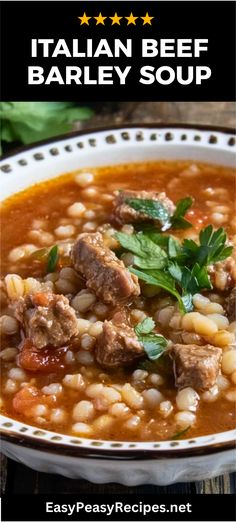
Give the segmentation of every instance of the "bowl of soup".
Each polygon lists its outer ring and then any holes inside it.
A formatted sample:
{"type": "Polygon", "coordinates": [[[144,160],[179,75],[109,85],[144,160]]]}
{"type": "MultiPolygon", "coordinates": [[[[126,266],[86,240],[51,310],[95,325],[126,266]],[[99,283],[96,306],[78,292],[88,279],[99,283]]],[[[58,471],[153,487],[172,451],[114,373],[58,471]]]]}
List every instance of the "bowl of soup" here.
{"type": "Polygon", "coordinates": [[[2,246],[1,251],[1,414],[2,451],[8,456],[35,469],[98,482],[118,482],[131,485],[146,483],[162,484],[208,478],[234,469],[236,354],[235,286],[236,276],[235,247],[235,138],[230,130],[150,125],[82,132],[37,144],[5,157],[1,163],[2,204],[1,209],[2,246]]]}

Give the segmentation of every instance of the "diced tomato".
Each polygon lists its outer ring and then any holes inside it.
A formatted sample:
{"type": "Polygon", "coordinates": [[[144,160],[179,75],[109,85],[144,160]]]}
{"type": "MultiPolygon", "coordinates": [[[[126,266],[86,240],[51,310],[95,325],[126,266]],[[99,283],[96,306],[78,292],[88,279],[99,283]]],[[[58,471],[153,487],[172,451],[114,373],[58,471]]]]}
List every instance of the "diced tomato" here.
{"type": "Polygon", "coordinates": [[[13,407],[17,413],[23,414],[27,417],[32,416],[32,408],[38,404],[44,404],[49,406],[54,404],[55,400],[52,396],[47,396],[43,394],[40,390],[33,386],[26,386],[19,391],[18,391],[13,399],[13,407]]]}
{"type": "Polygon", "coordinates": [[[38,306],[42,306],[45,307],[49,305],[50,301],[50,297],[48,293],[38,292],[33,295],[33,300],[34,304],[38,306]]]}
{"type": "Polygon", "coordinates": [[[56,348],[48,348],[37,350],[27,338],[24,342],[22,349],[19,355],[19,362],[20,366],[26,370],[33,372],[39,371],[45,373],[49,373],[61,371],[65,368],[66,364],[64,361],[64,357],[68,347],[56,348]]]}

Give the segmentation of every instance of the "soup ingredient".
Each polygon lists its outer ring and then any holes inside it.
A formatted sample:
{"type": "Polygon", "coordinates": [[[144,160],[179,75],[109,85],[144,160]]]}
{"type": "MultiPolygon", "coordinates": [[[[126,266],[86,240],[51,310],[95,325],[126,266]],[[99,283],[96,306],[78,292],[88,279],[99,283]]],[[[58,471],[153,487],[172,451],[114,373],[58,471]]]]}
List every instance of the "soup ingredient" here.
{"type": "Polygon", "coordinates": [[[129,272],[126,268],[123,262],[116,257],[115,253],[110,250],[104,243],[101,233],[85,233],[81,234],[78,240],[75,244],[72,250],[72,261],[76,270],[82,274],[86,280],[87,287],[95,292],[96,296],[106,303],[110,303],[114,305],[127,301],[131,298],[140,294],[140,288],[138,282],[138,278],[129,272]]]}
{"type": "Polygon", "coordinates": [[[165,192],[137,191],[130,191],[120,191],[115,200],[115,207],[113,213],[113,217],[118,224],[129,223],[140,221],[146,221],[155,220],[162,226],[169,221],[170,216],[174,214],[175,207],[174,203],[167,197],[165,192]]]}
{"type": "Polygon", "coordinates": [[[92,116],[92,111],[84,107],[79,107],[73,102],[0,102],[0,114],[2,125],[2,141],[10,142],[19,141],[25,144],[61,134],[70,130],[72,122],[76,120],[85,120],[92,116]]]}
{"type": "Polygon", "coordinates": [[[165,353],[166,348],[168,343],[164,336],[152,332],[155,326],[154,321],[150,318],[145,318],[141,323],[137,325],[134,329],[139,341],[142,345],[147,355],[150,360],[155,360],[165,353]]]}
{"type": "Polygon", "coordinates": [[[134,234],[130,235],[122,232],[116,232],[115,237],[119,242],[122,247],[131,251],[134,255],[132,259],[132,264],[140,268],[145,269],[160,269],[165,267],[167,263],[167,255],[163,249],[154,242],[146,235],[142,233],[134,234]]]}
{"type": "Polygon", "coordinates": [[[138,254],[138,256],[134,256],[132,264],[142,268],[142,271],[131,267],[129,270],[150,285],[159,286],[176,297],[181,311],[184,312],[192,310],[192,295],[199,293],[203,289],[211,289],[212,285],[208,273],[208,266],[223,260],[227,258],[232,252],[232,246],[226,246],[227,236],[223,228],[213,231],[213,227],[209,225],[199,233],[199,244],[192,240],[188,239],[184,239],[182,246],[176,238],[155,233],[154,229],[147,229],[142,232],[131,235],[117,232],[116,237],[122,246],[130,251],[138,254]],[[176,287],[176,282],[182,290],[182,297],[176,287]],[[153,269],[159,266],[162,265],[163,270],[153,269]],[[155,249],[153,245],[159,246],[159,250],[155,249]],[[166,250],[167,256],[163,255],[166,250]]]}
{"type": "Polygon", "coordinates": [[[174,213],[170,221],[171,221],[171,227],[174,228],[181,228],[183,229],[187,228],[192,227],[192,224],[184,218],[184,217],[186,213],[192,205],[193,201],[194,200],[190,197],[186,197],[186,198],[181,199],[176,202],[176,208],[174,213]]]}
{"type": "Polygon", "coordinates": [[[57,347],[66,344],[72,337],[78,333],[77,321],[74,309],[70,307],[68,299],[64,296],[50,293],[37,293],[32,295],[28,295],[19,299],[15,307],[15,315],[22,325],[27,338],[30,339],[35,348],[41,349],[49,345],[57,347]]]}
{"type": "Polygon", "coordinates": [[[229,296],[226,300],[226,312],[228,316],[230,322],[232,322],[236,320],[236,287],[234,287],[231,292],[229,296]]]}
{"type": "Polygon", "coordinates": [[[210,274],[211,280],[216,289],[222,291],[226,291],[232,288],[236,283],[236,248],[235,244],[232,250],[232,254],[226,259],[222,261],[217,262],[216,264],[209,267],[210,274]]]}
{"type": "MultiPolygon", "coordinates": [[[[158,200],[146,199],[126,199],[126,203],[134,209],[139,212],[140,216],[140,221],[143,216],[143,220],[147,219],[147,215],[151,219],[158,222],[159,221],[162,226],[162,231],[166,230],[171,227],[176,228],[187,228],[192,227],[192,224],[183,217],[191,206],[193,201],[192,198],[188,197],[178,201],[175,206],[167,197],[158,200]]],[[[147,192],[147,198],[150,194],[150,192],[147,192]]],[[[165,196],[165,192],[160,194],[165,196]]]]}
{"type": "Polygon", "coordinates": [[[129,268],[131,272],[136,275],[142,280],[151,285],[157,286],[163,289],[173,295],[178,301],[179,307],[182,313],[192,310],[192,302],[191,297],[187,294],[181,296],[176,287],[175,282],[171,275],[163,271],[157,270],[149,270],[146,272],[132,268],[129,268]]]}
{"type": "Polygon", "coordinates": [[[232,252],[233,248],[230,246],[226,246],[227,236],[225,231],[222,227],[214,231],[212,225],[208,225],[208,226],[200,231],[199,238],[199,244],[192,240],[186,239],[183,242],[183,252],[185,259],[189,264],[193,265],[197,263],[201,266],[207,266],[223,260],[230,256],[232,252]]]}
{"type": "Polygon", "coordinates": [[[220,362],[222,353],[221,349],[209,345],[202,346],[191,344],[189,345],[175,344],[171,350],[170,354],[174,361],[174,367],[175,383],[178,388],[192,387],[194,389],[201,389],[206,390],[210,388],[215,384],[219,371],[220,362]]]}
{"type": "Polygon", "coordinates": [[[96,359],[98,363],[107,368],[114,368],[133,363],[138,359],[144,356],[144,350],[142,345],[135,334],[134,329],[129,326],[124,322],[118,322],[114,321],[104,321],[103,326],[103,330],[97,340],[96,353],[96,359]]]}
{"type": "MultiPolygon", "coordinates": [[[[34,414],[33,408],[34,408],[40,405],[45,406],[52,406],[55,401],[53,396],[48,396],[44,394],[34,386],[26,386],[17,392],[13,400],[13,408],[19,413],[23,414],[27,417],[32,417],[34,414]]],[[[45,410],[46,412],[46,407],[45,410]]]]}
{"type": "Polygon", "coordinates": [[[50,250],[48,254],[47,265],[47,273],[55,272],[59,257],[59,250],[57,245],[54,245],[50,250]]]}
{"type": "Polygon", "coordinates": [[[65,355],[67,348],[65,347],[53,349],[52,347],[40,349],[35,348],[29,339],[25,339],[22,346],[19,355],[19,365],[26,370],[33,372],[49,373],[54,372],[56,373],[64,369],[66,365],[65,360],[65,355]]]}

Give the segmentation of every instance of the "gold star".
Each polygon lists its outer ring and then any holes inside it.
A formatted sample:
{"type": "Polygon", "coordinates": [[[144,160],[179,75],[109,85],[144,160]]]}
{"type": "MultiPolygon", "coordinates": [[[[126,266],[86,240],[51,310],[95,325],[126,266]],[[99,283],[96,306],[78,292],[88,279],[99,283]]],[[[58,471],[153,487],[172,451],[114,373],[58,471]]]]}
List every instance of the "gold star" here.
{"type": "Polygon", "coordinates": [[[124,17],[120,17],[116,14],[118,13],[116,12],[113,17],[109,17],[112,21],[112,25],[116,24],[120,25],[120,20],[124,17]]]}
{"type": "Polygon", "coordinates": [[[82,17],[76,17],[81,20],[81,21],[80,25],[87,24],[85,25],[89,25],[89,21],[91,18],[92,17],[88,17],[84,11],[84,13],[82,17]]]}
{"type": "Polygon", "coordinates": [[[154,17],[149,16],[148,11],[144,17],[139,17],[143,19],[143,25],[147,24],[152,25],[151,22],[151,21],[154,17]]]}
{"type": "Polygon", "coordinates": [[[101,13],[101,11],[98,16],[99,17],[94,17],[96,20],[96,25],[100,24],[105,25],[104,20],[108,17],[103,17],[101,13]]]}
{"type": "Polygon", "coordinates": [[[130,25],[131,24],[136,25],[136,19],[139,17],[134,17],[132,13],[132,11],[129,17],[124,17],[128,20],[128,24],[126,25],[130,25]]]}

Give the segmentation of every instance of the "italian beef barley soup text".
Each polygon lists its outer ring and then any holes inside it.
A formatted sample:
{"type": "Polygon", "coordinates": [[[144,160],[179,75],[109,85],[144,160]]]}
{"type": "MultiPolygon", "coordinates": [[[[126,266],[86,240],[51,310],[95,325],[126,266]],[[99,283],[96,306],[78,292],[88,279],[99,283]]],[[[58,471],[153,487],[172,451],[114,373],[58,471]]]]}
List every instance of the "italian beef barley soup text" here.
{"type": "Polygon", "coordinates": [[[186,438],[225,431],[235,427],[236,375],[236,319],[235,315],[236,249],[235,185],[233,169],[185,161],[161,161],[153,163],[131,164],[73,172],[36,185],[5,200],[1,208],[2,238],[1,317],[0,321],[2,378],[0,402],[2,411],[8,416],[35,426],[70,435],[107,440],[136,441],[155,441],[186,438]]]}

